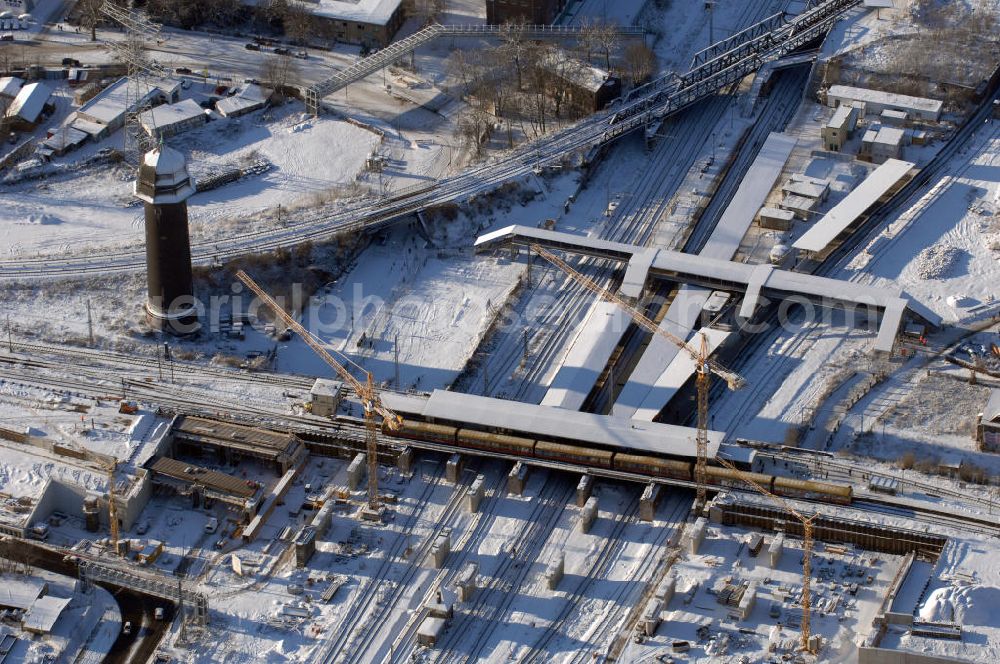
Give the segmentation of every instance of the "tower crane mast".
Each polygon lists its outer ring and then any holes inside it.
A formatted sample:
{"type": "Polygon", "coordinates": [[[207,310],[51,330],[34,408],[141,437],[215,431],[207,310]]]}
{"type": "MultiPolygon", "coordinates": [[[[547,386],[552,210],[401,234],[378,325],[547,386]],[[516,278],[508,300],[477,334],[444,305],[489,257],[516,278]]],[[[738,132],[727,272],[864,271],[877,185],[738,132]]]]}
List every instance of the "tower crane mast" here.
{"type": "Polygon", "coordinates": [[[365,414],[366,446],[368,473],[368,507],[373,512],[378,512],[381,503],[378,491],[378,423],[375,416],[380,416],[386,425],[395,430],[399,428],[402,420],[400,416],[382,404],[371,373],[358,367],[366,374],[364,382],[356,378],[347,367],[332,356],[318,339],[287,312],[244,271],[240,270],[236,276],[253,293],[284,323],[304,340],[307,345],[349,385],[362,402],[365,414]]]}
{"type": "Polygon", "coordinates": [[[706,472],[708,451],[708,398],[711,373],[723,378],[729,388],[734,390],[742,388],[746,383],[744,378],[710,358],[707,340],[702,333],[700,348],[696,349],[686,341],[664,329],[619,295],[604,288],[569,265],[557,255],[538,244],[532,244],[531,249],[560,269],[576,282],[591,292],[616,305],[627,313],[635,323],[650,333],[663,337],[689,355],[694,360],[696,367],[697,408],[696,457],[695,473],[696,487],[696,511],[702,511],[706,501],[706,472]]]}

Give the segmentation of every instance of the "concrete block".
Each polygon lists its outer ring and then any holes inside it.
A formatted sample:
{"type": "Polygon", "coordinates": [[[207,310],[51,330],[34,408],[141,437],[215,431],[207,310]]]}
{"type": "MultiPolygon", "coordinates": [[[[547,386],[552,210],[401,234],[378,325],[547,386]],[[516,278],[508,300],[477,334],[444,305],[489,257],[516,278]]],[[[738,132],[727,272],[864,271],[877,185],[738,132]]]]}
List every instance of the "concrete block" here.
{"type": "Polygon", "coordinates": [[[439,535],[435,539],[431,549],[431,555],[434,568],[438,569],[442,568],[450,552],[451,536],[451,532],[446,532],[439,535]]]}
{"type": "Polygon", "coordinates": [[[465,602],[469,600],[477,589],[478,568],[478,564],[474,562],[470,562],[464,566],[459,574],[456,578],[455,585],[457,592],[459,601],[465,602]]]}
{"type": "Polygon", "coordinates": [[[768,552],[769,556],[769,563],[772,568],[776,568],[781,558],[783,551],[784,537],[784,533],[778,533],[774,538],[769,546],[768,552]]]}
{"type": "Polygon", "coordinates": [[[365,476],[366,470],[367,458],[365,453],[358,453],[350,463],[347,470],[347,476],[348,488],[353,491],[357,489],[361,483],[361,479],[365,476]]]}
{"type": "Polygon", "coordinates": [[[699,548],[704,538],[707,525],[707,519],[704,517],[698,517],[692,527],[688,538],[689,552],[691,554],[697,554],[699,548]]]}
{"type": "Polygon", "coordinates": [[[454,484],[458,483],[464,467],[462,456],[456,453],[450,457],[446,465],[446,479],[454,484]]]}
{"type": "Polygon", "coordinates": [[[588,498],[580,514],[580,519],[579,523],[581,532],[588,533],[597,517],[598,513],[598,502],[597,498],[592,496],[588,498]]]}
{"type": "Polygon", "coordinates": [[[639,508],[640,514],[640,519],[649,522],[654,521],[655,510],[660,498],[662,486],[658,484],[652,483],[647,485],[640,499],[640,504],[639,508]]]}
{"type": "Polygon", "coordinates": [[[594,482],[592,476],[588,475],[583,475],[579,481],[576,490],[576,498],[577,506],[582,508],[591,496],[594,482]]]}
{"type": "Polygon", "coordinates": [[[515,495],[522,495],[527,478],[528,472],[528,467],[521,462],[519,460],[513,467],[508,475],[508,492],[515,495]]]}
{"type": "Polygon", "coordinates": [[[642,620],[642,625],[643,633],[648,637],[654,636],[661,622],[662,604],[659,599],[654,599],[649,602],[646,610],[643,615],[642,620]]]}
{"type": "Polygon", "coordinates": [[[660,601],[663,608],[666,608],[674,595],[676,587],[676,574],[671,570],[664,578],[657,589],[655,596],[660,601]]]}
{"type": "Polygon", "coordinates": [[[466,497],[467,505],[469,512],[473,513],[477,512],[480,504],[485,494],[485,477],[482,475],[478,475],[467,491],[466,497]]]}
{"type": "Polygon", "coordinates": [[[560,553],[549,565],[546,572],[547,587],[551,590],[556,590],[564,575],[565,563],[565,557],[564,553],[560,553]]]}

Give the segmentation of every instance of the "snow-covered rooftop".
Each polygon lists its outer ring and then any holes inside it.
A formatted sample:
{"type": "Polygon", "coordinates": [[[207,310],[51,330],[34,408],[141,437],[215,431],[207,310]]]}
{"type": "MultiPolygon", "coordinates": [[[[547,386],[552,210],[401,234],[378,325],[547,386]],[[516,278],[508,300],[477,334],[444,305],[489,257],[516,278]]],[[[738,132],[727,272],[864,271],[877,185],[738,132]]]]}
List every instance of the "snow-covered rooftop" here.
{"type": "Polygon", "coordinates": [[[843,85],[834,85],[829,88],[828,97],[848,99],[870,103],[890,106],[901,109],[911,109],[933,114],[940,114],[943,105],[943,101],[889,92],[843,85]]]}
{"type": "Polygon", "coordinates": [[[140,121],[144,128],[151,132],[180,123],[185,122],[194,118],[204,115],[204,110],[193,99],[185,99],[173,104],[161,105],[144,112],[140,116],[140,121]]]}
{"type": "Polygon", "coordinates": [[[33,123],[37,121],[52,93],[51,89],[43,83],[35,82],[22,87],[7,110],[7,117],[18,116],[27,122],[33,123]]]}
{"type": "Polygon", "coordinates": [[[399,7],[402,0],[358,0],[354,2],[339,0],[319,0],[309,6],[314,15],[337,20],[380,25],[386,25],[393,14],[399,7]]]}
{"type": "Polygon", "coordinates": [[[22,86],[23,82],[20,78],[14,77],[2,77],[0,80],[0,96],[6,96],[11,98],[15,97],[22,86]]]}
{"type": "Polygon", "coordinates": [[[862,214],[873,205],[905,176],[915,165],[910,162],[893,159],[889,159],[870,174],[867,178],[793,243],[793,247],[801,251],[821,252],[862,214]]]}
{"type": "Polygon", "coordinates": [[[71,603],[71,598],[61,598],[47,595],[36,600],[24,615],[22,621],[22,627],[26,630],[41,633],[47,633],[51,631],[62,612],[71,603]]]}

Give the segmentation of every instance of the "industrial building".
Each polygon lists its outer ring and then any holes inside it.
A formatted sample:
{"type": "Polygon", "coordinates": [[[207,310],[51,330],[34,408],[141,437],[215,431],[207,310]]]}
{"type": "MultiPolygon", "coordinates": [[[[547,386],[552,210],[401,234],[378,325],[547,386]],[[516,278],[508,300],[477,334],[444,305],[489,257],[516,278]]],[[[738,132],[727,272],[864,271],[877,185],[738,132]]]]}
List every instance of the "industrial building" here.
{"type": "Polygon", "coordinates": [[[984,411],[977,417],[976,438],[980,451],[1000,453],[1000,389],[993,388],[984,411]]]}
{"type": "Polygon", "coordinates": [[[129,91],[129,82],[127,78],[121,78],[103,90],[78,109],[73,126],[92,135],[95,140],[102,140],[124,125],[127,114],[147,106],[173,103],[179,100],[180,82],[162,79],[152,79],[139,98],[132,98],[129,91]]]}
{"type": "Polygon", "coordinates": [[[899,128],[879,125],[872,125],[863,135],[859,158],[878,164],[883,164],[890,159],[900,159],[903,155],[903,148],[906,136],[905,130],[899,128]]]}
{"type": "Polygon", "coordinates": [[[588,113],[599,110],[619,96],[621,92],[621,81],[609,72],[572,57],[562,51],[554,51],[540,61],[540,65],[548,74],[554,85],[561,87],[565,91],[567,103],[579,112],[588,113]]]}
{"type": "Polygon", "coordinates": [[[326,24],[327,31],[339,42],[362,45],[371,48],[382,48],[390,43],[406,18],[403,0],[315,0],[307,6],[315,18],[322,24],[326,24]]]}
{"type": "Polygon", "coordinates": [[[538,25],[544,25],[551,24],[566,5],[565,0],[486,0],[486,22],[491,25],[501,25],[505,23],[524,23],[538,25]]]}
{"type": "Polygon", "coordinates": [[[158,140],[178,134],[203,125],[207,122],[207,114],[195,100],[185,99],[176,103],[161,105],[141,113],[139,117],[140,123],[144,131],[153,138],[158,140]]]}
{"type": "Polygon", "coordinates": [[[179,451],[187,451],[195,455],[207,452],[214,453],[222,461],[231,462],[241,457],[253,458],[272,464],[278,472],[283,473],[300,462],[308,452],[300,439],[293,434],[276,432],[232,423],[192,416],[182,416],[175,422],[171,433],[174,448],[179,451]]]}
{"type": "Polygon", "coordinates": [[[821,134],[824,148],[831,151],[840,151],[847,140],[852,136],[860,114],[860,109],[849,104],[843,104],[837,108],[829,122],[821,128],[821,134]]]}
{"type": "Polygon", "coordinates": [[[831,107],[836,107],[847,104],[855,105],[859,102],[864,104],[862,118],[870,114],[880,114],[887,109],[905,112],[911,117],[928,122],[937,122],[940,118],[943,106],[943,101],[844,85],[832,85],[826,93],[826,104],[831,107]]]}

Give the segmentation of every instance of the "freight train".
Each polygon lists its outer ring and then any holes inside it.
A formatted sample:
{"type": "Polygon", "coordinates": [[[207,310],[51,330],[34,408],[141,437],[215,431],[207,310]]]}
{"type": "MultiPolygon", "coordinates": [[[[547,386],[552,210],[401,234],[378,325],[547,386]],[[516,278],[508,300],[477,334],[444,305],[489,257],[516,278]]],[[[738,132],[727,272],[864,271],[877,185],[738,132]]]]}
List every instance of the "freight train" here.
{"type": "MultiPolygon", "coordinates": [[[[624,452],[484,431],[442,424],[403,419],[399,428],[395,430],[385,427],[384,433],[390,436],[439,443],[480,450],[633,473],[656,477],[694,481],[694,463],[690,461],[624,452]]],[[[777,495],[814,499],[843,504],[850,504],[853,497],[852,486],[839,485],[743,471],[742,475],[777,495]]],[[[709,465],[706,470],[709,483],[718,486],[746,488],[746,483],[735,471],[721,466],[709,465]]]]}

